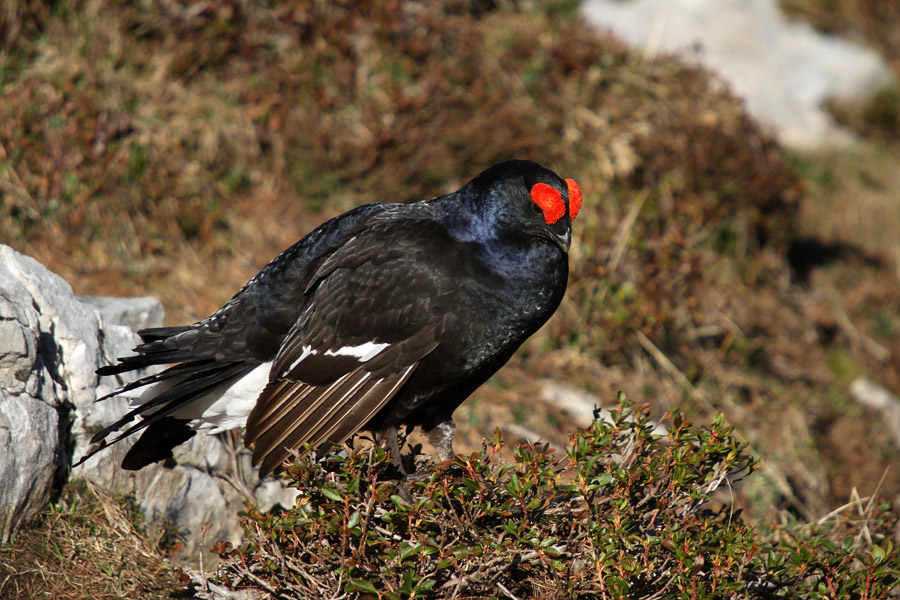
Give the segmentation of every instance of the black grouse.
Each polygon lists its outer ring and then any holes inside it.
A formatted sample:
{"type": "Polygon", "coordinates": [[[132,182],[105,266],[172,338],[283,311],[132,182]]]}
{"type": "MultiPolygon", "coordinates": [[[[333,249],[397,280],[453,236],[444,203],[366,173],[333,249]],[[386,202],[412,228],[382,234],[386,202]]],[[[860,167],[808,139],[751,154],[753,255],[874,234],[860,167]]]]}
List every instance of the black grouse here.
{"type": "Polygon", "coordinates": [[[143,430],[141,437],[125,456],[121,467],[134,470],[172,456],[172,449],[205,428],[212,433],[242,426],[262,475],[280,469],[293,450],[307,443],[320,452],[366,428],[385,437],[395,461],[399,461],[398,426],[422,426],[443,462],[452,458],[453,410],[510,358],[514,351],[554,313],[566,291],[571,225],[582,203],[578,185],[531,161],[513,160],[490,167],[453,194],[410,204],[378,203],[361,206],[325,223],[278,256],[211,317],[191,325],[143,329],[134,356],[120,358],[118,364],[99,369],[97,374],[108,376],[156,365],[169,365],[165,370],[128,384],[106,397],[128,393],[136,396],[130,412],[92,437],[92,446],[79,464],[107,445],[107,437],[128,425],[110,444],[143,430]]]}

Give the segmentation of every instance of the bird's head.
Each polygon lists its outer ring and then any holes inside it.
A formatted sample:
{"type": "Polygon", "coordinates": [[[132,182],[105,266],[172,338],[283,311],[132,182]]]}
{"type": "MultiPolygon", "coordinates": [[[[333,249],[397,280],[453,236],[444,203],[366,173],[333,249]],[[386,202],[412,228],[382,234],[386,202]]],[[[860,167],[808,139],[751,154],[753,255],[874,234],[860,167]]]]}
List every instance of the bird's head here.
{"type": "Polygon", "coordinates": [[[549,241],[556,245],[564,252],[568,251],[571,240],[571,224],[581,208],[582,196],[579,185],[573,179],[563,179],[552,171],[535,162],[520,160],[510,160],[493,166],[481,173],[457,192],[462,213],[459,233],[466,239],[481,240],[499,236],[508,236],[537,238],[549,241]]]}

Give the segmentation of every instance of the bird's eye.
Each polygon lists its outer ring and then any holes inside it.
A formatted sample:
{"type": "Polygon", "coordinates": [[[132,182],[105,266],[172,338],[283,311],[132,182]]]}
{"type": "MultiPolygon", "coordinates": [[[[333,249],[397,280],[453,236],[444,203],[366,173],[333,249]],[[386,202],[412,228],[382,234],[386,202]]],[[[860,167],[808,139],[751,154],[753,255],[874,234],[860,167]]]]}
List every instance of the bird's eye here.
{"type": "Polygon", "coordinates": [[[566,211],[565,203],[562,198],[560,192],[549,185],[544,183],[536,183],[531,190],[531,196],[533,201],[542,211],[546,223],[552,225],[565,215],[566,211]]]}

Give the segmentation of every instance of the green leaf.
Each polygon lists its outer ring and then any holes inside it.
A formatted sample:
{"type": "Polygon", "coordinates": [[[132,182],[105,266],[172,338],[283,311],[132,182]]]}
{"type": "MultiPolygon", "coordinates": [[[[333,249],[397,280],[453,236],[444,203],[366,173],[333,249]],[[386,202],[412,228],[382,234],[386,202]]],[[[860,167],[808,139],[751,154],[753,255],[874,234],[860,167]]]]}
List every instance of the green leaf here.
{"type": "Polygon", "coordinates": [[[331,487],[323,486],[321,489],[322,494],[328,498],[334,501],[339,502],[343,500],[340,492],[336,489],[331,487]]]}
{"type": "Polygon", "coordinates": [[[378,591],[374,584],[367,580],[358,579],[354,579],[349,581],[348,587],[356,588],[348,591],[359,591],[372,593],[377,595],[378,591]]]}
{"type": "Polygon", "coordinates": [[[410,545],[404,542],[401,546],[401,550],[399,556],[399,558],[401,561],[418,550],[420,544],[410,545]]]}
{"type": "Polygon", "coordinates": [[[359,511],[354,511],[348,519],[347,523],[347,527],[352,529],[358,525],[360,520],[360,515],[359,511]]]}
{"type": "Polygon", "coordinates": [[[591,482],[591,487],[595,489],[603,487],[610,484],[613,479],[612,473],[608,472],[604,472],[595,477],[591,482]]]}
{"type": "Polygon", "coordinates": [[[401,497],[395,494],[390,496],[390,500],[399,508],[409,508],[410,505],[401,497]]]}

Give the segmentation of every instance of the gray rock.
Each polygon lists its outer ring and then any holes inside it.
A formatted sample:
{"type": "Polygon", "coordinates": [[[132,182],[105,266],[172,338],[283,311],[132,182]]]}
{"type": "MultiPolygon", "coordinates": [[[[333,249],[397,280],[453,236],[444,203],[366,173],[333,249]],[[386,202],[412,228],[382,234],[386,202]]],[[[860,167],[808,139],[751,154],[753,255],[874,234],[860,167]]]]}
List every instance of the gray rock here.
{"type": "Polygon", "coordinates": [[[136,331],[142,328],[162,325],[164,316],[163,307],[157,299],[150,297],[113,298],[94,296],[79,296],[78,300],[90,307],[99,314],[101,320],[105,327],[112,325],[121,325],[132,331],[136,331]]]}
{"type": "Polygon", "coordinates": [[[246,450],[227,436],[198,435],[176,453],[174,465],[152,465],[137,472],[124,471],[118,466],[132,441],[126,440],[107,449],[72,471],[69,465],[84,453],[93,433],[128,411],[128,399],[112,398],[98,403],[94,401],[135,376],[130,374],[98,380],[95,369],[129,353],[139,340],[131,329],[162,324],[162,306],[153,298],[77,298],[68,284],[34,260],[0,244],[0,541],[6,542],[22,522],[35,515],[68,478],[86,478],[111,495],[132,496],[144,516],[146,529],[151,538],[176,537],[184,544],[183,560],[194,564],[201,551],[201,533],[209,522],[206,545],[222,540],[238,543],[242,535],[237,514],[246,499],[256,499],[264,509],[277,502],[290,507],[297,493],[275,481],[259,482],[246,450]]]}
{"type": "Polygon", "coordinates": [[[866,407],[881,412],[881,423],[889,430],[897,447],[900,448],[900,399],[882,386],[866,377],[859,377],[852,382],[849,388],[850,396],[856,401],[866,407]]]}
{"type": "Polygon", "coordinates": [[[67,432],[71,420],[74,399],[92,394],[93,382],[82,372],[70,372],[67,364],[98,353],[97,334],[90,336],[85,333],[97,329],[97,320],[93,313],[76,302],[56,305],[52,298],[73,295],[69,286],[32,259],[17,253],[7,246],[0,246],[0,372],[0,542],[6,542],[22,521],[31,517],[44,506],[53,490],[65,475],[67,432]]]}
{"type": "Polygon", "coordinates": [[[675,53],[698,61],[721,76],[739,97],[745,100],[748,111],[761,121],[773,127],[783,143],[805,150],[827,145],[841,145],[853,139],[849,132],[838,127],[821,107],[826,98],[849,100],[863,97],[890,81],[890,69],[882,58],[872,49],[817,32],[808,23],[786,20],[773,0],[586,0],[582,5],[582,13],[589,22],[614,33],[651,56],[658,52],[675,53]]]}

